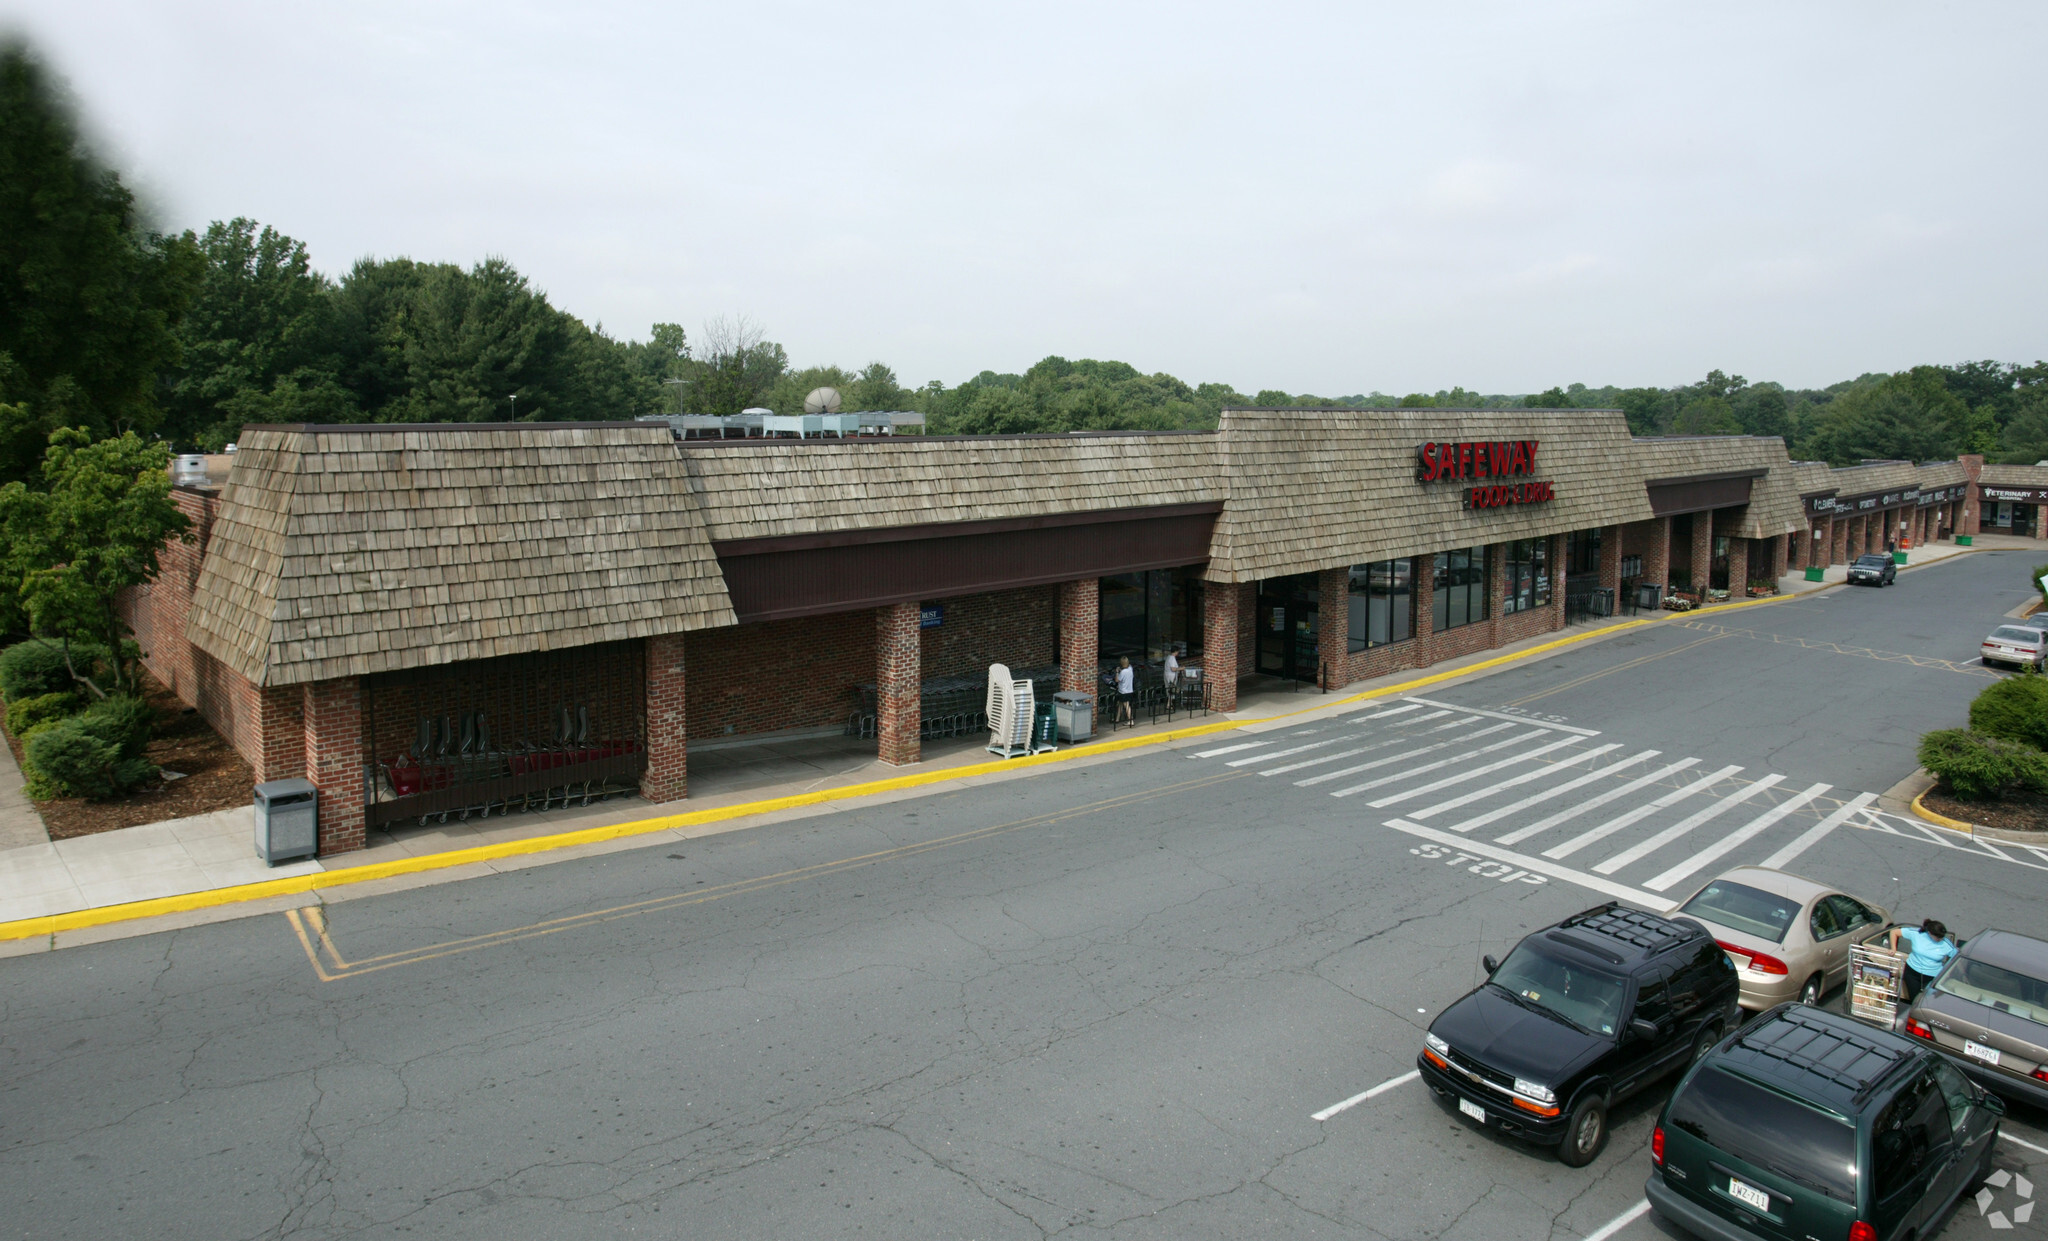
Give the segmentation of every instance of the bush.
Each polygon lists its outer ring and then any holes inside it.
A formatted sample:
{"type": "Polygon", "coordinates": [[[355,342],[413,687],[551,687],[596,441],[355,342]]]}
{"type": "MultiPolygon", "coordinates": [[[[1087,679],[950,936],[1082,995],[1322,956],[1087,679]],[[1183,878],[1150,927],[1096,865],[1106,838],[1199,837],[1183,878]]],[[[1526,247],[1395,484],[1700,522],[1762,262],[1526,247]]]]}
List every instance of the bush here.
{"type": "MultiPolygon", "coordinates": [[[[54,693],[75,691],[76,685],[66,663],[64,643],[32,638],[0,652],[0,694],[10,703],[54,693]]],[[[105,647],[91,643],[72,642],[69,647],[71,664],[87,676],[108,662],[105,647]]]]}
{"type": "Polygon", "coordinates": [[[47,781],[43,788],[53,788],[61,795],[79,796],[97,800],[110,797],[120,791],[113,768],[121,758],[118,748],[91,735],[74,720],[42,730],[25,745],[25,754],[32,771],[47,781]]]}
{"type": "Polygon", "coordinates": [[[25,740],[28,733],[39,725],[68,717],[78,710],[78,700],[71,693],[50,693],[10,702],[6,710],[5,720],[7,731],[17,738],[25,740]]]}
{"type": "Polygon", "coordinates": [[[93,704],[77,719],[80,726],[91,735],[116,749],[123,759],[140,757],[149,740],[155,711],[144,699],[126,696],[116,696],[93,704]]]}
{"type": "Polygon", "coordinates": [[[2048,565],[2036,565],[2032,571],[2029,584],[2043,597],[2044,602],[2048,602],[2048,587],[2042,587],[2042,578],[2048,575],[2048,565]]]}
{"type": "Polygon", "coordinates": [[[1969,730],[1978,733],[2048,751],[2048,677],[2028,671],[1993,683],[1977,695],[1969,708],[1969,730]]]}
{"type": "Polygon", "coordinates": [[[1972,801],[1994,799],[2009,791],[2022,788],[2040,791],[2048,788],[2048,756],[2033,747],[1963,729],[1933,731],[1922,737],[1918,752],[1919,763],[1938,778],[1959,800],[1972,801]]]}

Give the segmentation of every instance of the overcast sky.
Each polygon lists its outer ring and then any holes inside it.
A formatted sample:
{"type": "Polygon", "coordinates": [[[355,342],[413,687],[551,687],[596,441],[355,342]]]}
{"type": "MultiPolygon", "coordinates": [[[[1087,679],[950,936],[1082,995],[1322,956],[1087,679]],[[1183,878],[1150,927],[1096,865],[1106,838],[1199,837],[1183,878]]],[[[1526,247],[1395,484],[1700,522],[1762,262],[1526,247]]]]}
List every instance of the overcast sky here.
{"type": "Polygon", "coordinates": [[[1465,387],[1519,393],[1572,382],[1671,385],[1720,369],[1807,386],[1928,361],[2048,356],[2043,343],[2046,5],[2028,3],[1101,5],[665,3],[217,3],[0,0],[5,13],[72,85],[106,154],[176,228],[244,214],[302,239],[330,274],[367,255],[469,263],[503,255],[563,307],[622,336],[644,337],[651,323],[745,313],[802,364],[889,362],[907,384],[1024,368],[1045,354],[1118,359],[1190,380],[1332,395],[1465,387]]]}

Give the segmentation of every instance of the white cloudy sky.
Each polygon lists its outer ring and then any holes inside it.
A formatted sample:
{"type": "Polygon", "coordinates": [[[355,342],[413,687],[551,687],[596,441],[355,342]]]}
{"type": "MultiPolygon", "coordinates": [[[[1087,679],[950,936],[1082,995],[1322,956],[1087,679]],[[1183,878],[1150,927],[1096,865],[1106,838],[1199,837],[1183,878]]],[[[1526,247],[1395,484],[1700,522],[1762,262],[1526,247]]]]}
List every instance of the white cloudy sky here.
{"type": "Polygon", "coordinates": [[[1329,394],[1466,387],[1520,393],[1572,381],[1672,385],[1719,368],[1803,386],[1929,361],[2041,357],[2048,254],[2042,223],[2048,5],[2025,3],[1090,4],[522,3],[0,0],[0,9],[70,81],[106,151],[179,228],[245,214],[306,240],[325,271],[370,254],[463,262],[504,255],[561,305],[622,335],[643,336],[651,322],[750,314],[801,363],[889,361],[908,383],[1023,368],[1047,353],[1116,358],[1186,379],[1329,394]]]}

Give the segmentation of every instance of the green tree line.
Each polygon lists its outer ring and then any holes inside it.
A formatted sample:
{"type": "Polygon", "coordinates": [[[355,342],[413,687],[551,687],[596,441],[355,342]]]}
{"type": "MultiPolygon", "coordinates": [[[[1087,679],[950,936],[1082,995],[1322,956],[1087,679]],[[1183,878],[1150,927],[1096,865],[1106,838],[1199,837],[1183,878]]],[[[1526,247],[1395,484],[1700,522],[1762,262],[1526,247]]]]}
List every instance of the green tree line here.
{"type": "Polygon", "coordinates": [[[847,409],[917,409],[935,434],[1213,428],[1225,406],[1622,408],[1635,433],[1781,435],[1796,456],[1842,463],[1871,458],[1937,459],[1975,451],[2001,460],[2048,460],[2048,365],[1978,361],[1859,376],[1821,389],[1795,389],[1714,371],[1698,382],[1666,388],[1566,385],[1533,394],[1486,394],[1455,387],[1433,393],[1320,395],[1189,382],[1113,360],[1045,358],[1020,373],[985,371],[961,382],[906,387],[887,364],[793,366],[785,348],[748,320],[712,319],[693,341],[678,323],[655,323],[644,340],[621,339],[555,305],[502,257],[469,265],[366,257],[335,278],[317,269],[304,242],[244,217],[177,234],[154,230],[117,174],[94,158],[40,63],[19,41],[0,48],[0,480],[37,486],[52,431],[81,427],[95,440],[130,432],[180,450],[219,448],[252,422],[442,422],[624,419],[655,412],[730,413],[757,407],[794,414],[814,387],[837,387],[847,409]]]}

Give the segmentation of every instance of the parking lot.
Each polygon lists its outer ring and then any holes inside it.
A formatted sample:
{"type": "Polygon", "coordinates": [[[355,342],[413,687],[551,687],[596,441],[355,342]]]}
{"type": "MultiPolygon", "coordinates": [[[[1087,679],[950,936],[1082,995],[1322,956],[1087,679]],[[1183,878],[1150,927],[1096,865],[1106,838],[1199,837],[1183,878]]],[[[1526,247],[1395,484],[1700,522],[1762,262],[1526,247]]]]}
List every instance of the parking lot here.
{"type": "MultiPolygon", "coordinates": [[[[1896,584],[1659,623],[1488,677],[1373,701],[1343,715],[1210,737],[1000,785],[847,808],[830,816],[387,896],[0,962],[6,982],[0,1187],[20,1237],[127,1236],[138,1217],[158,1236],[728,1236],[1646,1238],[1663,1234],[1641,1203],[1659,1087],[1616,1109],[1608,1149],[1586,1169],[1476,1128],[1410,1076],[1428,1022],[1525,933],[1609,898],[1662,909],[1736,864],[1778,865],[1965,936],[1996,926],[2042,936],[2048,849],[1971,842],[1896,813],[1878,798],[1908,772],[1919,733],[1953,724],[1992,674],[1973,662],[1978,640],[2024,593],[2025,553],[1983,553],[1902,575],[1896,584]]],[[[1963,1203],[1943,1237],[2048,1231],[2030,1205],[2048,1179],[2048,1116],[2014,1107],[1989,1196],[1963,1203]]]]}

